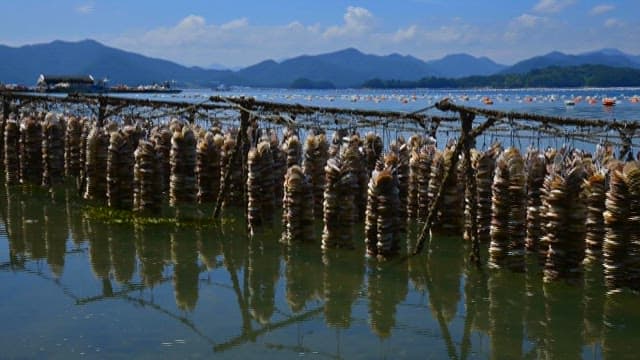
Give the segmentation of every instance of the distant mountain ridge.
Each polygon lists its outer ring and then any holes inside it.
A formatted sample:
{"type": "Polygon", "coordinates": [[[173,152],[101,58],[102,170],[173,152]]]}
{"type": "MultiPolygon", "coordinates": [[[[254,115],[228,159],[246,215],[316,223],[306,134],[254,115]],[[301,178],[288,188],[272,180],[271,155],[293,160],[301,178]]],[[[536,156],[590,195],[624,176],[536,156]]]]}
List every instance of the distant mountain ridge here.
{"type": "Polygon", "coordinates": [[[595,65],[601,65],[613,67],[620,67],[640,69],[640,56],[635,56],[627,54],[616,49],[600,49],[602,50],[593,51],[580,54],[571,55],[556,51],[543,55],[530,58],[519,62],[501,71],[504,74],[519,74],[528,72],[537,69],[546,68],[552,66],[566,66],[595,65]]]}
{"type": "Polygon", "coordinates": [[[237,70],[188,67],[169,61],[145,56],[107,46],[93,40],[70,42],[57,40],[50,43],[12,47],[0,45],[0,82],[33,85],[39,74],[91,74],[97,79],[108,78],[111,84],[121,84],[134,85],[168,81],[175,81],[176,85],[186,87],[212,87],[219,84],[264,87],[297,87],[306,85],[344,88],[358,86],[371,79],[410,81],[431,77],[456,79],[461,77],[525,73],[532,70],[552,66],[575,66],[589,64],[640,69],[640,56],[626,54],[616,49],[605,49],[574,55],[555,52],[521,61],[511,66],[499,64],[486,57],[476,57],[466,54],[452,54],[439,59],[424,61],[413,56],[394,53],[389,55],[378,55],[366,54],[353,48],[317,55],[303,55],[280,61],[268,60],[237,70]]]}
{"type": "Polygon", "coordinates": [[[156,59],[109,47],[92,40],[85,40],[77,42],[56,41],[46,44],[29,45],[15,48],[6,46],[0,46],[0,81],[7,83],[34,84],[39,74],[91,74],[97,79],[108,78],[111,84],[124,84],[133,85],[175,80],[183,84],[213,84],[221,82],[232,82],[237,81],[232,71],[226,71],[206,70],[198,67],[189,68],[166,60],[156,59]]]}

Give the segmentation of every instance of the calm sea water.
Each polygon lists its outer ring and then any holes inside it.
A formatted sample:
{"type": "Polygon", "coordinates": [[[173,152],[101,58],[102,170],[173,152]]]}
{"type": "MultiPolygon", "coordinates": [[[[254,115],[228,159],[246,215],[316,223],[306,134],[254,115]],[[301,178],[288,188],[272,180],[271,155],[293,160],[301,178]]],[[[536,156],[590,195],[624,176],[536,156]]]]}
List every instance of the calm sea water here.
{"type": "Polygon", "coordinates": [[[496,90],[491,89],[465,90],[438,90],[422,89],[400,90],[367,90],[357,89],[323,90],[264,89],[242,88],[234,88],[229,91],[222,92],[203,89],[185,89],[181,94],[170,94],[152,95],[144,94],[123,96],[200,102],[212,95],[231,96],[252,96],[257,100],[354,109],[373,109],[411,112],[427,107],[442,99],[447,97],[463,105],[530,112],[552,115],[600,119],[639,120],[638,111],[640,103],[633,103],[629,100],[635,96],[640,97],[640,88],[546,89],[518,89],[496,90]],[[617,106],[608,108],[603,106],[601,100],[606,97],[618,99],[617,106]],[[578,101],[575,106],[566,106],[564,101],[577,98],[581,97],[582,101],[578,101]],[[482,104],[482,97],[489,97],[495,102],[492,106],[482,104]],[[597,103],[588,104],[587,97],[597,98],[597,103]]]}
{"type": "MultiPolygon", "coordinates": [[[[7,187],[0,183],[0,317],[1,321],[0,358],[278,358],[343,358],[347,359],[398,358],[472,359],[499,358],[605,358],[610,359],[637,358],[640,347],[640,297],[630,293],[606,296],[600,265],[587,268],[580,284],[543,284],[538,266],[532,260],[526,274],[480,270],[466,264],[468,246],[461,238],[434,238],[428,250],[415,257],[382,263],[364,258],[362,225],[358,226],[357,250],[321,252],[319,242],[321,223],[317,223],[316,242],[288,248],[279,243],[279,225],[249,239],[243,218],[229,215],[219,225],[155,224],[100,220],[91,206],[81,200],[70,186],[50,193],[39,188],[7,187]]],[[[550,113],[566,112],[600,118],[609,114],[599,105],[580,104],[568,111],[560,99],[564,91],[555,90],[539,96],[559,95],[557,101],[518,103],[514,94],[493,106],[536,107],[550,113]]],[[[310,92],[311,98],[274,89],[265,95],[265,99],[316,103],[329,92],[310,92]]],[[[615,116],[635,118],[634,103],[616,105],[615,116]]],[[[418,109],[431,101],[386,104],[393,109],[418,109]]],[[[362,105],[360,101],[323,99],[337,106],[351,104],[362,105]]],[[[620,90],[616,94],[607,89],[607,96],[626,96],[640,91],[620,90]]],[[[575,91],[566,96],[601,94],[594,90],[575,91]]],[[[206,94],[193,91],[180,95],[196,99],[206,94]]],[[[413,228],[404,247],[412,246],[413,228]]],[[[469,92],[471,104],[477,94],[469,92]]]]}

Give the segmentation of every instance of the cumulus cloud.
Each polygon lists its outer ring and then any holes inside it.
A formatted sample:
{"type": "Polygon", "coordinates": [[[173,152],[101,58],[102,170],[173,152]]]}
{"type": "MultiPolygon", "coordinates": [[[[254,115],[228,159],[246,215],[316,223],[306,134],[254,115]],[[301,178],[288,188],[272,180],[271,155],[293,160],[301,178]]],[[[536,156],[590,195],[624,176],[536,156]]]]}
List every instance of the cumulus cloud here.
{"type": "Polygon", "coordinates": [[[349,6],[344,16],[344,24],[330,27],[325,31],[324,36],[328,38],[344,36],[356,36],[364,34],[373,28],[374,18],[371,12],[365,8],[349,6]]]}
{"type": "Polygon", "coordinates": [[[602,4],[596,6],[591,9],[589,13],[592,15],[601,15],[609,12],[615,9],[615,6],[608,4],[602,4]]]}
{"type": "Polygon", "coordinates": [[[541,0],[534,6],[534,10],[541,13],[557,13],[574,4],[577,0],[541,0]]]}
{"type": "Polygon", "coordinates": [[[440,19],[436,22],[409,23],[393,28],[383,23],[383,18],[362,7],[347,7],[342,18],[338,18],[333,24],[304,23],[299,21],[273,25],[257,25],[247,18],[239,18],[224,22],[216,22],[195,14],[184,17],[171,25],[149,29],[141,32],[132,30],[115,36],[98,39],[112,46],[189,65],[209,66],[214,63],[223,64],[229,67],[247,66],[269,58],[276,59],[290,58],[304,54],[319,54],[354,46],[365,53],[386,54],[394,52],[414,55],[423,59],[434,59],[448,54],[464,52],[476,55],[491,57],[495,60],[507,63],[554,50],[577,53],[601,47],[618,47],[630,52],[640,52],[640,47],[633,37],[638,33],[633,23],[624,23],[616,18],[603,19],[602,26],[611,27],[624,26],[630,31],[620,32],[615,38],[594,28],[576,28],[566,21],[547,14],[528,12],[507,20],[479,24],[460,18],[440,19]]]}

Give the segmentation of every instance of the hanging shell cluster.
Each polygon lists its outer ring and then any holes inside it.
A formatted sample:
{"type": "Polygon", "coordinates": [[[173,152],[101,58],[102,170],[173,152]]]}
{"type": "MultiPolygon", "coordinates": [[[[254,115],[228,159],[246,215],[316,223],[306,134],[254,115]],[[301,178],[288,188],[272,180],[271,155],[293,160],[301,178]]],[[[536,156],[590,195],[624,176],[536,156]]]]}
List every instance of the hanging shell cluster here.
{"type": "Polygon", "coordinates": [[[515,148],[508,148],[497,159],[492,191],[492,217],[490,234],[491,238],[489,253],[489,267],[494,268],[501,268],[506,267],[516,271],[524,271],[525,239],[526,232],[525,225],[526,207],[524,161],[519,151],[515,148]]]}
{"type": "Polygon", "coordinates": [[[313,198],[313,208],[314,214],[322,214],[325,177],[325,166],[328,156],[328,143],[324,134],[309,134],[306,139],[304,147],[304,156],[302,164],[302,168],[311,185],[313,198]]]}
{"type": "Polygon", "coordinates": [[[222,145],[223,139],[221,135],[215,135],[211,132],[207,132],[199,138],[197,145],[196,160],[196,172],[198,191],[197,198],[199,203],[211,203],[216,201],[220,188],[220,145],[222,145]]]}
{"type": "Polygon", "coordinates": [[[235,152],[236,143],[233,132],[231,132],[226,134],[221,151],[221,187],[226,189],[223,200],[223,208],[227,208],[231,206],[240,206],[243,202],[243,188],[244,184],[242,183],[243,171],[242,156],[233,156],[234,150],[235,152]],[[235,160],[233,163],[229,163],[233,160],[235,160]],[[228,183],[225,185],[225,180],[228,183]]]}
{"type": "Polygon", "coordinates": [[[170,160],[170,166],[171,170],[170,181],[169,199],[171,206],[175,206],[183,204],[192,204],[196,202],[196,179],[195,175],[196,155],[196,139],[193,130],[188,126],[176,126],[173,131],[171,143],[170,160]]]}
{"type": "Polygon", "coordinates": [[[65,151],[64,136],[65,132],[61,121],[57,115],[53,113],[48,113],[43,124],[43,139],[42,148],[43,170],[43,186],[49,187],[61,183],[64,176],[64,149],[65,151]]]}
{"type": "Polygon", "coordinates": [[[527,212],[526,217],[527,223],[525,244],[527,251],[536,252],[538,248],[538,244],[542,235],[542,202],[541,193],[546,173],[546,160],[543,154],[537,150],[528,150],[526,158],[526,178],[527,200],[527,212]]]}
{"type": "Polygon", "coordinates": [[[283,151],[286,155],[286,159],[287,169],[292,166],[296,165],[300,165],[302,158],[302,146],[299,139],[297,135],[291,135],[287,137],[282,147],[283,151]]]}
{"type": "Polygon", "coordinates": [[[5,118],[1,113],[0,116],[0,159],[4,160],[4,147],[5,149],[4,141],[4,137],[7,120],[9,119],[5,118]]]}
{"type": "Polygon", "coordinates": [[[273,167],[273,158],[270,147],[270,143],[266,141],[261,141],[256,148],[251,149],[248,154],[247,199],[247,218],[253,233],[256,226],[265,225],[273,224],[273,216],[275,209],[275,199],[272,191],[273,185],[272,169],[273,167]]]}
{"type": "Polygon", "coordinates": [[[133,178],[134,156],[134,149],[130,140],[128,133],[123,130],[117,130],[110,133],[110,140],[108,149],[107,166],[107,194],[108,206],[119,209],[130,210],[133,206],[133,178]]]}
{"type": "Polygon", "coordinates": [[[20,179],[22,183],[35,184],[40,185],[42,181],[42,127],[40,122],[33,117],[29,116],[23,118],[20,127],[20,179]]]}
{"type": "MultiPolygon", "coordinates": [[[[438,207],[434,223],[434,229],[446,235],[460,235],[461,231],[463,218],[462,203],[463,197],[460,191],[458,174],[456,170],[452,175],[448,177],[445,183],[442,195],[442,199],[438,207]]],[[[454,151],[450,145],[442,152],[436,152],[433,158],[432,162],[428,192],[429,202],[427,203],[432,204],[445,177],[446,170],[453,164],[454,151]]]]}
{"type": "Polygon", "coordinates": [[[542,199],[546,213],[544,217],[546,224],[544,228],[543,242],[547,247],[547,254],[544,269],[544,281],[547,282],[562,278],[571,278],[581,275],[581,266],[584,255],[586,223],[586,206],[583,196],[582,185],[586,174],[581,160],[576,158],[575,160],[557,161],[544,180],[544,190],[542,199]]]}
{"type": "Polygon", "coordinates": [[[377,161],[381,158],[384,145],[381,137],[373,132],[368,132],[365,137],[363,145],[363,151],[366,162],[366,167],[368,174],[372,173],[376,166],[377,161]]]}
{"type": "Polygon", "coordinates": [[[366,167],[364,155],[361,150],[362,143],[360,137],[356,134],[349,139],[346,151],[344,151],[344,160],[347,164],[347,166],[354,175],[356,183],[353,189],[355,196],[355,220],[364,220],[367,203],[367,189],[369,178],[369,174],[366,167]]]}
{"type": "Polygon", "coordinates": [[[324,227],[322,239],[322,249],[337,248],[353,248],[353,229],[356,213],[354,189],[358,189],[358,183],[357,174],[352,167],[354,156],[357,160],[358,155],[354,154],[357,149],[347,146],[343,153],[329,158],[325,167],[325,172],[326,176],[324,198],[324,227]]]}
{"type": "Polygon", "coordinates": [[[478,155],[474,162],[474,166],[476,175],[477,211],[477,232],[478,241],[482,243],[489,243],[491,239],[490,230],[491,232],[492,208],[492,198],[493,194],[492,189],[497,157],[500,155],[501,149],[499,144],[494,144],[491,148],[478,155]]]}
{"type": "Polygon", "coordinates": [[[64,144],[65,144],[65,156],[64,160],[65,170],[65,176],[72,177],[78,178],[80,176],[82,148],[82,137],[83,127],[81,122],[76,116],[70,116],[67,120],[64,144]]]}
{"type": "Polygon", "coordinates": [[[102,127],[94,125],[87,138],[86,161],[85,160],[86,176],[86,187],[84,191],[84,198],[88,200],[94,200],[101,201],[106,200],[107,188],[107,167],[108,149],[110,145],[110,137],[102,127]]]}
{"type": "Polygon", "coordinates": [[[393,168],[387,166],[384,170],[380,171],[374,170],[369,183],[367,207],[365,222],[365,243],[368,256],[390,257],[398,253],[400,238],[398,229],[400,204],[399,195],[398,180],[393,168]]]}
{"type": "Polygon", "coordinates": [[[19,126],[15,119],[10,118],[6,122],[4,133],[4,164],[6,184],[11,185],[20,183],[20,168],[19,149],[20,137],[19,126]]]}
{"type": "Polygon", "coordinates": [[[418,212],[418,203],[419,185],[418,181],[419,177],[419,164],[420,159],[419,154],[419,149],[412,149],[409,162],[409,177],[408,182],[407,205],[407,209],[406,211],[408,220],[412,220],[417,218],[418,212]]]}
{"type": "MultiPolygon", "coordinates": [[[[78,183],[78,188],[83,185],[82,181],[86,180],[86,170],[87,148],[87,141],[91,130],[91,126],[90,121],[86,118],[82,118],[80,121],[82,130],[81,134],[80,153],[80,157],[79,161],[80,167],[80,175],[78,183]]],[[[85,189],[80,189],[83,191],[85,189]]]]}
{"type": "MultiPolygon", "coordinates": [[[[399,137],[395,143],[390,146],[390,150],[395,152],[397,154],[398,160],[396,171],[397,175],[399,201],[400,201],[398,212],[398,219],[407,219],[408,199],[410,171],[410,153],[409,146],[402,137],[399,137]]],[[[399,232],[406,233],[406,221],[399,222],[399,232]]]]}
{"type": "Polygon", "coordinates": [[[286,154],[280,145],[276,131],[271,130],[268,135],[273,157],[273,169],[274,187],[273,191],[275,196],[276,206],[280,207],[282,206],[283,192],[283,183],[287,168],[287,158],[286,154]]]}
{"type": "Polygon", "coordinates": [[[288,169],[285,179],[284,186],[283,213],[283,230],[284,228],[283,241],[290,245],[299,242],[308,242],[313,241],[314,236],[313,227],[314,217],[312,197],[313,197],[312,187],[308,177],[304,173],[300,166],[294,165],[288,169]]]}
{"type": "Polygon", "coordinates": [[[170,185],[170,176],[171,172],[170,157],[172,133],[170,129],[164,125],[160,127],[154,127],[151,132],[151,139],[155,147],[155,150],[158,155],[158,160],[160,164],[161,173],[160,175],[162,190],[168,194],[170,185]]]}
{"type": "MultiPolygon", "coordinates": [[[[434,143],[423,145],[419,152],[417,183],[418,187],[417,189],[418,195],[417,218],[420,222],[424,222],[428,214],[431,203],[431,190],[430,185],[432,176],[431,171],[434,164],[434,160],[439,153],[434,143]]],[[[436,183],[434,183],[434,191],[438,191],[435,188],[436,183]]]]}
{"type": "Polygon", "coordinates": [[[610,186],[606,196],[606,210],[604,217],[606,232],[603,248],[605,280],[608,289],[612,292],[628,287],[636,290],[640,289],[640,177],[640,162],[631,162],[612,171],[610,179],[610,186]]]}
{"type": "Polygon", "coordinates": [[[154,144],[149,141],[141,140],[134,154],[135,159],[134,172],[134,210],[142,212],[148,212],[155,213],[159,212],[162,204],[162,191],[161,166],[159,159],[159,155],[156,153],[154,144]]]}
{"type": "Polygon", "coordinates": [[[586,228],[586,236],[585,263],[596,263],[602,261],[602,251],[603,241],[605,237],[605,227],[603,215],[605,211],[606,189],[605,174],[601,172],[596,172],[587,178],[584,185],[587,209],[586,228]]]}

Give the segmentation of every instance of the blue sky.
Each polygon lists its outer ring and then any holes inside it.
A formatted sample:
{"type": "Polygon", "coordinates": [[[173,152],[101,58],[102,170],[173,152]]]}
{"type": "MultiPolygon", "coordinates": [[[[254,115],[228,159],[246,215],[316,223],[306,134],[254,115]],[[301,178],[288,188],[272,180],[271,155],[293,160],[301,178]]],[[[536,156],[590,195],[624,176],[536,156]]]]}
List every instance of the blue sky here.
{"type": "Polygon", "coordinates": [[[381,54],[397,53],[414,55],[422,59],[435,59],[447,54],[464,52],[479,56],[486,56],[506,64],[554,50],[575,53],[607,47],[614,47],[633,54],[640,54],[640,0],[601,1],[579,0],[385,0],[353,1],[331,0],[313,1],[291,0],[254,1],[246,0],[225,1],[203,0],[181,1],[123,0],[65,0],[47,1],[25,0],[15,1],[0,1],[0,43],[13,46],[51,41],[57,39],[68,40],[95,39],[109,45],[190,65],[223,64],[229,66],[246,66],[265,59],[282,59],[302,54],[314,54],[354,47],[368,53],[381,54]]]}

